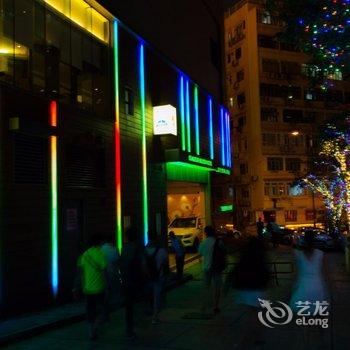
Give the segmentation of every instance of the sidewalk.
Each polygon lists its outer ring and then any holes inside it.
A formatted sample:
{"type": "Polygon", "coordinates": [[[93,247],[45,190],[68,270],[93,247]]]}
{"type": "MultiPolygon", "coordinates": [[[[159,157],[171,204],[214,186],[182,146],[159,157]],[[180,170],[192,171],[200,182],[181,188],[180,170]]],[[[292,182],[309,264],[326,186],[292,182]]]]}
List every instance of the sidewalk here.
{"type": "MultiPolygon", "coordinates": [[[[46,331],[69,325],[76,322],[85,320],[85,302],[74,302],[47,309],[40,312],[24,315],[0,322],[0,345],[38,335],[46,331]]],[[[173,276],[169,279],[166,289],[170,290],[180,285],[189,281],[192,277],[190,274],[185,274],[183,279],[179,281],[173,276]]],[[[194,261],[193,256],[189,262],[194,261]]],[[[119,309],[123,306],[120,304],[118,308],[119,309]]]]}
{"type": "MultiPolygon", "coordinates": [[[[343,265],[343,256],[339,253],[327,253],[326,258],[326,274],[329,284],[332,297],[331,322],[331,327],[327,329],[308,328],[306,334],[301,329],[294,325],[279,326],[273,329],[263,328],[263,335],[264,344],[254,345],[250,329],[245,326],[246,311],[244,307],[235,304],[231,292],[223,298],[221,306],[222,312],[218,315],[210,319],[187,319],[183,317],[192,313],[197,313],[201,304],[200,293],[202,284],[199,264],[193,265],[186,271],[194,275],[194,279],[184,285],[169,292],[167,298],[167,306],[160,315],[162,322],[158,325],[151,325],[151,318],[148,307],[145,303],[140,303],[137,308],[135,320],[137,321],[136,330],[138,338],[132,341],[124,338],[123,309],[115,312],[110,323],[105,325],[99,339],[95,342],[88,342],[87,337],[87,327],[85,322],[76,323],[6,347],[7,350],[41,349],[59,350],[72,349],[140,349],[165,349],[184,350],[197,349],[204,350],[208,349],[227,350],[236,349],[235,345],[242,334],[246,334],[250,343],[245,346],[244,350],[248,349],[285,350],[293,349],[300,350],[344,350],[349,348],[350,340],[350,326],[349,322],[350,302],[350,278],[345,273],[343,265]]],[[[294,281],[294,275],[282,275],[279,279],[279,286],[272,286],[269,292],[269,297],[273,300],[288,301],[290,292],[294,281]]],[[[293,252],[288,248],[283,247],[269,254],[269,259],[277,261],[293,261],[293,252]]]]}

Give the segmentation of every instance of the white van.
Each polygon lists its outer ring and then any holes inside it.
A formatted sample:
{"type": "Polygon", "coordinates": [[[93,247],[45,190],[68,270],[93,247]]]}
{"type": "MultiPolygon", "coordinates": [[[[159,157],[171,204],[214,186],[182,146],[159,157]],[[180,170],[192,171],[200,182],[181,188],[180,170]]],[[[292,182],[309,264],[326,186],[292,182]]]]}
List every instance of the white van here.
{"type": "MultiPolygon", "coordinates": [[[[180,239],[184,247],[188,248],[192,248],[193,250],[197,249],[200,242],[203,238],[203,233],[204,225],[203,218],[197,217],[182,217],[180,218],[176,218],[169,224],[168,229],[168,235],[172,230],[176,236],[180,239]]],[[[168,244],[171,245],[170,239],[168,244]]]]}

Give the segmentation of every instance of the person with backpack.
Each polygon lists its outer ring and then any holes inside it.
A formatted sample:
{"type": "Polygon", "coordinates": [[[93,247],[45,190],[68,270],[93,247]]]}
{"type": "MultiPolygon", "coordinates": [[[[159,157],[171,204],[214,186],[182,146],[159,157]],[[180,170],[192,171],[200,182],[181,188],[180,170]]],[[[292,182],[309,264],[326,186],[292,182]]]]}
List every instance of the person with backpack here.
{"type": "Polygon", "coordinates": [[[127,338],[134,339],[136,338],[136,334],[134,331],[134,307],[137,297],[143,291],[145,271],[145,258],[143,250],[137,241],[137,230],[133,227],[128,227],[125,232],[126,241],[123,245],[120,260],[120,267],[125,306],[125,316],[126,334],[127,338]]]}
{"type": "Polygon", "coordinates": [[[107,267],[107,261],[105,256],[101,249],[104,237],[96,234],[91,237],[89,247],[78,259],[77,268],[77,274],[75,284],[73,291],[74,296],[77,298],[80,290],[85,294],[87,319],[89,326],[89,334],[90,340],[95,340],[98,336],[98,329],[102,321],[104,315],[106,294],[108,289],[107,282],[108,282],[106,269],[107,267]]]}
{"type": "Polygon", "coordinates": [[[211,226],[206,226],[204,230],[206,237],[201,243],[198,251],[202,258],[203,275],[204,285],[202,311],[204,314],[208,304],[208,294],[210,290],[213,284],[213,310],[215,315],[220,312],[219,304],[222,284],[222,273],[225,268],[226,263],[224,247],[222,241],[215,237],[215,229],[211,226]]]}
{"type": "Polygon", "coordinates": [[[158,316],[161,308],[161,302],[162,294],[166,278],[168,263],[168,254],[165,248],[163,247],[159,237],[150,240],[150,241],[146,248],[146,263],[152,287],[153,301],[153,313],[152,324],[158,324],[160,321],[158,316]]]}

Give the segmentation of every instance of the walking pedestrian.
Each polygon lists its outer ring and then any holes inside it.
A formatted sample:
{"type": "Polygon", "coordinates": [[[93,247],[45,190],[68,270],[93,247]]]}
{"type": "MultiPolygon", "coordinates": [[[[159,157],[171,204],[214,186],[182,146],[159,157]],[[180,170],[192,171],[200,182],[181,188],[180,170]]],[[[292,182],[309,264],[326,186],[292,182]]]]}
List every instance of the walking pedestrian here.
{"type": "Polygon", "coordinates": [[[264,223],[261,218],[260,216],[256,224],[257,228],[257,234],[258,238],[263,239],[264,223]]]}
{"type": "Polygon", "coordinates": [[[259,239],[252,236],[246,248],[243,252],[239,261],[235,268],[232,272],[230,278],[233,288],[235,288],[234,299],[236,303],[242,305],[245,309],[246,326],[245,329],[249,329],[249,334],[243,334],[237,341],[238,345],[240,345],[242,349],[248,348],[252,339],[256,345],[263,343],[261,325],[258,320],[258,311],[262,309],[258,299],[265,300],[266,298],[266,290],[269,280],[269,271],[265,261],[265,251],[263,242],[259,239]]]}
{"type": "Polygon", "coordinates": [[[109,292],[107,294],[105,304],[105,320],[109,321],[110,317],[110,313],[112,309],[116,307],[117,300],[117,295],[119,291],[121,282],[120,283],[119,262],[120,257],[114,242],[113,237],[114,236],[110,235],[104,238],[104,242],[101,247],[101,250],[104,254],[107,262],[107,266],[106,270],[107,274],[108,284],[110,288],[109,292]]]}
{"type": "Polygon", "coordinates": [[[144,254],[143,250],[137,241],[137,231],[134,227],[130,227],[126,230],[125,235],[126,241],[123,246],[120,260],[120,264],[124,298],[125,302],[125,314],[126,336],[131,339],[136,339],[136,334],[134,330],[134,306],[138,295],[143,291],[144,275],[144,254]]]}
{"type": "Polygon", "coordinates": [[[222,242],[215,238],[215,229],[211,226],[206,226],[204,230],[206,237],[200,244],[198,252],[202,257],[203,278],[204,282],[202,297],[202,313],[205,313],[209,303],[209,295],[212,294],[213,300],[213,309],[214,313],[220,313],[219,305],[222,283],[222,273],[225,264],[224,249],[222,242]],[[213,286],[213,290],[211,294],[211,286],[213,286]]]}
{"type": "Polygon", "coordinates": [[[104,254],[101,249],[101,245],[103,242],[103,236],[95,234],[91,237],[89,247],[78,259],[77,268],[78,266],[76,281],[73,293],[77,296],[81,288],[83,292],[86,300],[87,320],[89,324],[89,336],[91,340],[95,340],[98,336],[98,329],[102,321],[107,289],[107,274],[106,270],[107,266],[107,262],[104,254]]]}
{"type": "Polygon", "coordinates": [[[160,322],[159,317],[159,313],[161,309],[162,299],[162,294],[164,286],[166,280],[166,276],[168,264],[168,256],[167,252],[162,243],[160,237],[151,239],[149,243],[146,248],[146,258],[149,275],[152,286],[153,298],[153,311],[152,324],[157,324],[160,322]]]}
{"type": "Polygon", "coordinates": [[[175,234],[173,231],[169,231],[169,236],[171,243],[171,244],[174,250],[175,255],[176,267],[177,278],[180,279],[183,277],[183,272],[185,256],[185,250],[183,245],[181,241],[175,234]]]}

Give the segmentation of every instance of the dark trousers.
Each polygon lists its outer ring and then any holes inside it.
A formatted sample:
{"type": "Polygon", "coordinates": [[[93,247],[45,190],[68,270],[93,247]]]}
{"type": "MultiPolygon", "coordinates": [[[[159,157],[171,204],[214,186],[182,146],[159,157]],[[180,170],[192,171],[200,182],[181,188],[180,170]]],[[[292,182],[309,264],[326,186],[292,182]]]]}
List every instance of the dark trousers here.
{"type": "Polygon", "coordinates": [[[177,278],[181,279],[183,275],[184,262],[185,256],[186,255],[182,255],[180,256],[176,255],[175,260],[176,260],[176,264],[177,278]]]}
{"type": "Polygon", "coordinates": [[[87,319],[89,323],[93,323],[99,320],[97,318],[101,318],[103,314],[105,305],[105,293],[100,293],[98,294],[87,294],[86,297],[86,305],[87,319]]]}
{"type": "Polygon", "coordinates": [[[136,291],[134,287],[127,287],[125,290],[125,313],[126,333],[131,335],[134,331],[134,306],[136,299],[136,291]]]}

